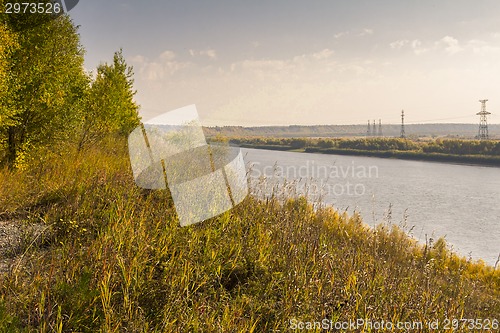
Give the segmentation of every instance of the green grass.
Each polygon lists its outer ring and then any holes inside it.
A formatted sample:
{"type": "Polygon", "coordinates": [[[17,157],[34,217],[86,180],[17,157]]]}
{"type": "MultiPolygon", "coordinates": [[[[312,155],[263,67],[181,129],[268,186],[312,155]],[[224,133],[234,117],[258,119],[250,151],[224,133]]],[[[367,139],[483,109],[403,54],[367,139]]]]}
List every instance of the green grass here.
{"type": "Polygon", "coordinates": [[[327,318],[337,322],[367,318],[374,320],[419,321],[470,318],[500,318],[500,272],[480,262],[473,263],[450,252],[442,239],[422,245],[410,238],[398,227],[381,225],[374,229],[367,227],[359,216],[348,216],[329,208],[314,209],[304,198],[272,198],[265,200],[249,197],[233,210],[203,223],[183,228],[179,227],[172,201],[167,192],[140,190],[133,182],[124,140],[111,140],[78,155],[70,149],[58,153],[43,152],[43,160],[33,160],[30,168],[24,171],[0,171],[0,219],[30,224],[41,223],[46,227],[36,240],[27,239],[21,255],[13,257],[9,271],[0,276],[0,332],[249,332],[288,331],[290,320],[317,321],[327,318]]]}

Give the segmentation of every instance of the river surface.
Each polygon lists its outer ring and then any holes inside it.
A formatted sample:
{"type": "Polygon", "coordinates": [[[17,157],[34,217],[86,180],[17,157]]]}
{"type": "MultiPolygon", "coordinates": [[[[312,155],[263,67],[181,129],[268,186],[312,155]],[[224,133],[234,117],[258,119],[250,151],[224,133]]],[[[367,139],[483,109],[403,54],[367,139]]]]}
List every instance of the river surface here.
{"type": "Polygon", "coordinates": [[[310,200],[334,206],[338,211],[356,212],[360,213],[365,223],[372,226],[382,222],[400,225],[415,238],[423,243],[430,239],[445,238],[454,251],[468,258],[481,259],[490,265],[494,265],[500,253],[500,168],[367,157],[303,153],[250,149],[242,149],[253,182],[257,183],[260,176],[266,177],[265,186],[260,186],[260,193],[265,195],[278,190],[285,179],[293,183],[288,186],[289,191],[307,194],[310,200]]]}

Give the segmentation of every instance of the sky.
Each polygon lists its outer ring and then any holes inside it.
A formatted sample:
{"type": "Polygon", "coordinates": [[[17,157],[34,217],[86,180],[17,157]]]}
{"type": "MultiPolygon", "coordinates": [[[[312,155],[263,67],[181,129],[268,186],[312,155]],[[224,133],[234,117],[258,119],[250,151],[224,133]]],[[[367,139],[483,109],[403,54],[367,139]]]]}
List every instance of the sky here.
{"type": "Polygon", "coordinates": [[[85,67],[91,72],[102,62],[111,62],[113,53],[122,47],[126,62],[134,68],[136,96],[144,120],[195,103],[203,125],[238,125],[242,126],[360,124],[381,119],[383,123],[398,123],[404,108],[407,123],[479,123],[480,99],[488,99],[489,123],[500,123],[500,0],[444,0],[440,1],[368,0],[337,1],[333,0],[280,0],[266,1],[216,0],[212,1],[128,0],[82,0],[69,14],[79,27],[82,44],[86,50],[85,67]]]}

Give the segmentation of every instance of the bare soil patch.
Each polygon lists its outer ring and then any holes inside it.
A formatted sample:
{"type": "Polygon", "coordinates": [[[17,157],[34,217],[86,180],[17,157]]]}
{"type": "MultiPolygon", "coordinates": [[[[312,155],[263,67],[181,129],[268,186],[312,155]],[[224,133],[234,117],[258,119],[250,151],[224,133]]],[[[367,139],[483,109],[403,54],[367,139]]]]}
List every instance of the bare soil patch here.
{"type": "Polygon", "coordinates": [[[18,220],[0,221],[0,275],[8,272],[16,261],[20,260],[23,254],[30,246],[34,244],[39,237],[46,229],[44,225],[40,223],[38,224],[28,224],[18,220]]]}

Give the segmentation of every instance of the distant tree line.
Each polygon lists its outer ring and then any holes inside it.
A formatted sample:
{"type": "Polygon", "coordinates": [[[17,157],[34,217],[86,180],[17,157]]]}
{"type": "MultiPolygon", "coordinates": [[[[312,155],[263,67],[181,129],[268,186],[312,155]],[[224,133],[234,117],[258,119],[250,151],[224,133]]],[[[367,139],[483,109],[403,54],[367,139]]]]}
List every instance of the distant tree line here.
{"type": "MultiPolygon", "coordinates": [[[[57,147],[59,143],[74,144],[75,150],[81,150],[92,144],[96,144],[105,136],[111,134],[125,134],[139,123],[138,106],[134,101],[133,78],[132,68],[126,64],[121,50],[115,53],[111,64],[104,63],[99,66],[95,74],[86,72],[84,68],[84,49],[81,44],[77,28],[66,14],[54,19],[44,14],[10,14],[0,16],[0,163],[11,168],[26,166],[40,147],[57,147]]],[[[0,0],[0,5],[2,9],[6,0],[0,0]]]]}
{"type": "MultiPolygon", "coordinates": [[[[314,137],[331,138],[342,137],[347,138],[366,137],[367,124],[360,124],[356,125],[319,125],[283,126],[256,126],[252,127],[234,126],[223,126],[205,127],[204,130],[207,136],[213,136],[220,135],[228,137],[266,137],[271,138],[275,137],[286,138],[301,138],[314,137]]],[[[472,139],[477,135],[478,129],[478,124],[434,123],[436,124],[406,124],[406,130],[408,137],[429,137],[434,138],[445,137],[449,139],[467,138],[472,139]]],[[[384,124],[382,126],[385,137],[399,137],[400,131],[400,124],[384,124]]],[[[495,138],[500,138],[500,124],[489,124],[490,137],[495,138]]]]}
{"type": "Polygon", "coordinates": [[[470,155],[500,155],[500,141],[481,140],[446,140],[438,139],[422,146],[422,150],[427,153],[440,153],[447,154],[470,155]]]}
{"type": "Polygon", "coordinates": [[[327,138],[278,138],[256,137],[234,137],[228,139],[231,143],[239,145],[247,144],[257,146],[285,146],[291,149],[300,149],[307,148],[348,150],[363,151],[399,151],[403,152],[434,153],[456,155],[481,155],[500,156],[500,141],[461,140],[455,139],[422,140],[422,141],[397,138],[367,138],[353,139],[335,138],[331,139],[327,138]]]}

